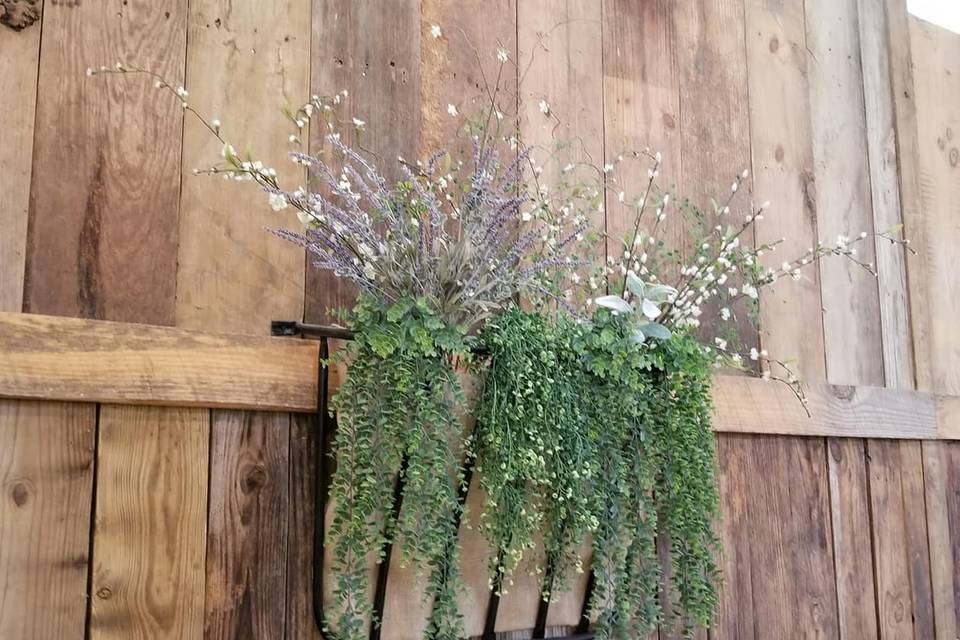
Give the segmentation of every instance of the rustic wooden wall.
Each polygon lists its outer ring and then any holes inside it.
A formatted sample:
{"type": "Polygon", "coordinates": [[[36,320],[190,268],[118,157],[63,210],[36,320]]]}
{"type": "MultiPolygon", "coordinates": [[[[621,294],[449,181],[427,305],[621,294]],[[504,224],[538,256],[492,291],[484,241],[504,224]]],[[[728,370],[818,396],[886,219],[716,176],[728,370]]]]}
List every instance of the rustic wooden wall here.
{"type": "MultiPolygon", "coordinates": [[[[120,59],[148,66],[188,85],[193,103],[222,120],[230,136],[249,143],[276,166],[287,166],[279,105],[348,87],[356,113],[369,122],[363,145],[385,158],[426,153],[454,131],[446,104],[468,109],[501,46],[529,72],[517,90],[516,123],[526,139],[549,143],[535,104],[544,96],[565,126],[558,135],[583,140],[568,153],[600,163],[627,148],[648,145],[665,153],[665,179],[700,201],[726,189],[733,171],[752,169],[752,198],[775,203],[755,240],[789,237],[789,250],[803,250],[815,240],[903,223],[921,253],[912,257],[881,243],[872,252],[881,277],[866,279],[843,263],[829,263],[799,283],[783,283],[763,300],[764,333],[752,338],[771,351],[795,357],[806,380],[960,393],[960,287],[954,269],[960,245],[960,36],[907,17],[903,0],[449,0],[120,1],[15,0],[0,4],[0,12],[32,5],[38,20],[0,20],[0,229],[0,309],[169,325],[264,335],[270,318],[326,319],[326,309],[349,301],[350,292],[306,267],[301,252],[262,232],[277,219],[251,190],[249,201],[225,183],[191,175],[220,152],[176,104],[139,78],[87,79],[83,70],[120,59]]],[[[83,609],[67,596],[82,591],[86,563],[93,562],[92,637],[312,637],[308,587],[312,513],[309,421],[282,415],[214,412],[209,421],[189,411],[102,408],[98,419],[84,406],[41,407],[19,403],[0,406],[0,540],[27,478],[45,499],[32,510],[38,537],[12,541],[42,570],[50,522],[67,531],[89,529],[92,508],[98,541],[91,561],[84,547],[73,550],[78,580],[37,594],[57,615],[34,621],[0,611],[0,638],[84,637],[83,609]],[[184,532],[206,529],[206,548],[177,545],[184,532]],[[135,608],[137,616],[117,619],[117,601],[135,608]],[[156,548],[124,541],[156,535],[156,548]],[[30,470],[34,456],[46,456],[40,475],[30,470]]],[[[725,585],[714,637],[956,638],[960,630],[960,444],[843,438],[724,435],[719,438],[725,585]]],[[[504,604],[506,628],[531,610],[520,591],[504,604]]],[[[623,229],[625,217],[612,198],[603,224],[613,233],[623,229]]],[[[19,557],[0,551],[0,594],[8,563],[19,557]]]]}

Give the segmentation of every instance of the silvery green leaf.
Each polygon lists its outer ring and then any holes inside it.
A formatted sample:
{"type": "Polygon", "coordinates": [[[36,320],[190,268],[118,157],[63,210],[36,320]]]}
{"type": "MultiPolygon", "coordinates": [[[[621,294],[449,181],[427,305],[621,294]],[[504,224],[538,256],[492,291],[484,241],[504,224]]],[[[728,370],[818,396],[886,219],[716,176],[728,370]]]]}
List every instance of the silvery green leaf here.
{"type": "Polygon", "coordinates": [[[626,314],[629,314],[633,312],[633,307],[621,297],[616,295],[607,295],[596,298],[595,303],[599,306],[605,307],[618,312],[626,314]]]}
{"type": "Polygon", "coordinates": [[[631,270],[626,276],[626,283],[627,287],[638,299],[642,299],[645,297],[644,292],[645,286],[641,279],[635,275],[631,270]]]}
{"type": "Polygon", "coordinates": [[[660,314],[660,309],[658,305],[649,299],[643,299],[641,309],[643,314],[650,320],[655,320],[660,314]]]}
{"type": "Polygon", "coordinates": [[[641,344],[647,339],[642,327],[636,328],[632,337],[633,341],[637,344],[641,344]]]}
{"type": "Polygon", "coordinates": [[[667,285],[660,284],[647,287],[646,298],[659,303],[667,302],[670,296],[676,295],[677,290],[667,285]]]}
{"type": "Polygon", "coordinates": [[[664,326],[658,323],[651,322],[642,326],[642,330],[645,336],[651,337],[660,340],[668,340],[671,336],[671,331],[664,326]]]}

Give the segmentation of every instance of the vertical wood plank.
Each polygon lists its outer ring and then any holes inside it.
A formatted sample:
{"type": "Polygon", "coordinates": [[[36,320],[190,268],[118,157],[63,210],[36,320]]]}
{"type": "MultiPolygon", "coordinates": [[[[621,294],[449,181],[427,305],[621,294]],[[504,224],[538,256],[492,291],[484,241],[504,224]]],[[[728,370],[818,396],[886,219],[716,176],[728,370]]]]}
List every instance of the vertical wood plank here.
{"type": "Polygon", "coordinates": [[[470,116],[489,107],[490,92],[495,88],[501,64],[497,58],[498,49],[506,49],[510,60],[504,67],[497,104],[505,116],[500,130],[507,136],[516,125],[518,85],[518,71],[516,65],[518,58],[518,7],[524,3],[517,0],[421,0],[420,48],[421,52],[419,153],[422,157],[444,148],[457,158],[472,153],[472,141],[460,128],[463,115],[470,116]],[[447,110],[450,104],[456,106],[461,116],[451,117],[447,110]],[[441,27],[441,36],[435,39],[430,32],[433,25],[441,27]]]}
{"type": "MultiPolygon", "coordinates": [[[[535,164],[544,168],[538,182],[555,194],[564,185],[583,183],[598,185],[598,173],[580,164],[601,167],[604,163],[603,48],[601,3],[589,0],[531,0],[517,5],[517,33],[518,65],[524,76],[519,99],[519,138],[532,149],[535,164]],[[542,99],[549,105],[549,114],[543,114],[538,105],[542,99]],[[571,171],[563,172],[566,165],[575,165],[571,171]]],[[[591,222],[599,231],[604,229],[604,214],[603,210],[592,212],[591,222]]],[[[604,255],[602,242],[593,259],[602,261],[604,255]]],[[[506,68],[516,74],[512,67],[506,68]]]]}
{"type": "MultiPolygon", "coordinates": [[[[658,0],[637,3],[626,0],[604,0],[603,5],[603,87],[605,155],[611,160],[619,154],[648,147],[655,153],[660,151],[663,159],[660,170],[662,186],[677,193],[681,186],[682,175],[680,125],[680,78],[677,65],[677,35],[675,25],[676,2],[658,0]]],[[[638,197],[644,184],[636,184],[636,180],[645,180],[647,162],[639,164],[629,163],[620,171],[621,177],[629,180],[628,184],[617,188],[607,197],[607,223],[608,243],[617,243],[625,236],[633,220],[633,214],[617,200],[620,188],[628,188],[630,195],[638,197]]],[[[665,222],[664,240],[672,247],[683,247],[686,240],[680,215],[669,215],[665,222]]],[[[612,255],[618,244],[607,251],[612,255]]]]}
{"type": "Polygon", "coordinates": [[[189,640],[203,638],[204,574],[206,539],[208,446],[210,414],[208,410],[130,406],[102,405],[100,413],[99,448],[91,598],[90,639],[101,640],[139,638],[189,640]]]}
{"type": "MultiPolygon", "coordinates": [[[[910,482],[909,473],[922,473],[922,469],[906,467],[901,459],[901,444],[918,444],[910,443],[871,441],[869,445],[870,495],[873,517],[873,536],[875,555],[880,633],[881,639],[933,637],[929,569],[926,543],[922,477],[918,487],[910,482]],[[916,510],[916,500],[920,501],[920,523],[923,527],[922,550],[911,549],[909,544],[918,538],[910,536],[907,509],[916,510]],[[911,489],[909,495],[904,489],[911,489]]],[[[919,463],[919,455],[914,462],[919,463]]]]}
{"type": "MultiPolygon", "coordinates": [[[[809,0],[805,5],[807,48],[816,186],[815,197],[819,238],[826,243],[835,243],[838,235],[852,236],[873,230],[868,160],[865,151],[867,144],[856,0],[809,0]]],[[[824,309],[824,335],[828,380],[837,384],[867,384],[881,386],[884,382],[879,304],[876,279],[848,261],[840,259],[821,261],[821,297],[824,309]]],[[[865,262],[875,262],[874,251],[864,244],[856,257],[865,262]]]]}
{"type": "MultiPolygon", "coordinates": [[[[183,183],[179,232],[176,325],[190,328],[266,335],[271,319],[301,318],[303,306],[303,250],[266,232],[267,228],[300,226],[291,208],[274,214],[268,206],[265,195],[253,184],[228,183],[210,176],[193,176],[192,169],[206,167],[220,160],[221,146],[198,120],[189,116],[184,124],[183,183]]],[[[203,112],[223,121],[223,134],[239,150],[248,145],[254,156],[278,171],[281,183],[293,189],[303,182],[303,172],[289,161],[287,136],[294,128],[280,111],[284,105],[299,106],[309,99],[310,0],[287,0],[269,3],[205,0],[190,3],[186,80],[190,100],[203,112]]]]}
{"type": "Polygon", "coordinates": [[[960,637],[960,444],[945,442],[924,442],[922,446],[932,582],[932,596],[937,638],[949,638],[960,637]]]}
{"type": "MultiPolygon", "coordinates": [[[[886,11],[892,49],[892,63],[904,217],[908,235],[914,239],[919,253],[908,265],[918,388],[948,393],[960,393],[960,381],[955,364],[960,349],[954,319],[959,308],[953,296],[959,292],[955,276],[956,247],[960,237],[954,222],[960,214],[960,143],[957,139],[960,121],[960,36],[906,15],[903,3],[892,0],[886,11]]],[[[921,445],[934,622],[937,637],[954,637],[960,634],[960,577],[957,572],[960,544],[957,501],[960,480],[955,472],[958,457],[952,444],[926,442],[921,445]]]]}
{"type": "MultiPolygon", "coordinates": [[[[344,115],[348,121],[354,115],[367,123],[363,132],[359,134],[351,128],[341,132],[346,143],[363,146],[390,182],[400,176],[398,155],[412,156],[416,153],[420,118],[420,10],[418,0],[403,0],[387,3],[370,0],[313,0],[311,59],[311,92],[318,95],[331,95],[345,89],[349,94],[344,115]]],[[[326,322],[337,319],[327,311],[352,307],[357,291],[352,285],[328,272],[319,272],[308,263],[306,280],[305,317],[310,322],[326,322]]],[[[310,151],[316,153],[324,148],[327,132],[320,126],[311,128],[310,151]]]]}
{"type": "MultiPolygon", "coordinates": [[[[707,3],[677,3],[674,10],[677,36],[677,65],[680,72],[680,112],[683,196],[705,213],[709,222],[712,218],[711,198],[722,202],[729,196],[732,182],[745,169],[750,169],[751,154],[748,82],[746,65],[745,20],[743,0],[721,0],[707,3]]],[[[758,335],[748,319],[744,304],[734,304],[733,311],[737,320],[737,332],[744,348],[756,347],[758,335]]],[[[716,300],[705,304],[704,319],[710,319],[718,313],[716,300]]],[[[738,196],[740,204],[748,201],[748,182],[738,196]]],[[[741,241],[753,245],[753,232],[741,236],[741,241]]],[[[706,322],[700,334],[708,338],[712,328],[706,322]]],[[[742,212],[749,204],[743,204],[736,212],[742,212]]]]}
{"type": "Polygon", "coordinates": [[[87,577],[89,566],[89,532],[92,498],[96,407],[91,404],[0,400],[0,564],[0,637],[12,639],[41,638],[83,639],[84,635],[87,577]]]}
{"type": "Polygon", "coordinates": [[[313,550],[316,468],[315,461],[316,431],[312,416],[305,414],[292,414],[290,423],[289,484],[289,508],[287,513],[288,541],[287,566],[287,640],[322,640],[314,621],[313,600],[313,575],[313,550]]]}
{"type": "Polygon", "coordinates": [[[206,573],[205,638],[229,640],[282,638],[285,634],[287,608],[286,595],[287,586],[289,455],[290,414],[229,411],[213,411],[211,417],[210,470],[210,493],[206,549],[206,573]]]}
{"type": "Polygon", "coordinates": [[[41,24],[39,17],[35,22],[24,21],[18,30],[0,25],[0,77],[4,78],[4,90],[0,98],[0,111],[4,119],[4,143],[0,148],[0,227],[5,231],[0,236],[0,311],[18,311],[22,309],[31,174],[38,73],[41,24]]]}
{"type": "Polygon", "coordinates": [[[141,65],[173,78],[183,75],[187,0],[162,0],[157,2],[117,4],[82,2],[45,3],[36,112],[31,209],[24,308],[30,312],[160,324],[173,324],[182,123],[180,107],[174,100],[158,99],[155,88],[142,77],[86,78],[85,69],[121,61],[141,65]]]}
{"type": "MultiPolygon", "coordinates": [[[[750,116],[754,195],[758,202],[771,201],[771,207],[756,227],[756,241],[762,244],[784,239],[779,248],[788,260],[801,255],[816,243],[816,213],[813,198],[813,154],[811,142],[805,25],[802,4],[765,0],[746,0],[745,5],[748,79],[752,106],[750,116]]],[[[798,374],[806,381],[821,381],[825,379],[824,349],[818,266],[814,264],[806,268],[800,281],[786,278],[763,290],[760,299],[762,345],[778,358],[791,359],[798,374]]]]}
{"type": "Polygon", "coordinates": [[[954,331],[955,319],[960,311],[960,283],[955,275],[956,248],[960,242],[960,230],[954,222],[960,215],[960,93],[960,36],[942,28],[911,18],[910,31],[917,112],[917,129],[919,149],[919,176],[921,192],[922,222],[925,226],[922,245],[916,248],[926,257],[926,302],[930,319],[929,345],[925,349],[930,358],[932,390],[950,393],[960,393],[960,371],[955,363],[960,350],[960,332],[954,331]]]}
{"type": "Polygon", "coordinates": [[[918,389],[932,390],[932,366],[934,362],[930,343],[934,320],[929,310],[930,290],[926,275],[931,257],[927,251],[928,220],[923,214],[921,205],[920,164],[917,112],[917,98],[914,84],[913,57],[911,46],[910,20],[905,0],[885,0],[884,5],[889,51],[891,91],[893,102],[901,211],[905,235],[918,250],[906,256],[915,380],[918,389]]]}
{"type": "Polygon", "coordinates": [[[748,638],[754,636],[754,603],[752,577],[753,571],[750,547],[752,543],[750,529],[753,518],[750,507],[749,492],[752,436],[721,434],[717,435],[718,487],[720,498],[720,522],[717,530],[721,543],[721,555],[719,564],[723,576],[717,620],[712,632],[713,636],[721,639],[734,638],[748,638]]]}
{"type": "Polygon", "coordinates": [[[749,467],[750,542],[753,600],[754,637],[839,637],[836,586],[834,573],[827,463],[822,440],[793,437],[765,437],[748,440],[751,463],[749,467]],[[769,477],[771,469],[791,469],[789,475],[769,477]],[[765,476],[767,480],[759,483],[756,479],[765,476]]]}
{"type": "Polygon", "coordinates": [[[870,516],[870,489],[865,452],[865,444],[861,439],[827,438],[826,445],[830,490],[831,522],[836,578],[839,638],[877,637],[877,610],[872,549],[872,530],[870,516]]]}
{"type": "MultiPolygon", "coordinates": [[[[900,201],[890,46],[884,0],[858,0],[860,51],[862,67],[867,147],[874,228],[880,233],[903,224],[900,201]]],[[[914,388],[913,354],[910,331],[909,301],[907,293],[905,250],[900,246],[878,238],[875,245],[883,360],[886,386],[896,388],[914,388]]]]}

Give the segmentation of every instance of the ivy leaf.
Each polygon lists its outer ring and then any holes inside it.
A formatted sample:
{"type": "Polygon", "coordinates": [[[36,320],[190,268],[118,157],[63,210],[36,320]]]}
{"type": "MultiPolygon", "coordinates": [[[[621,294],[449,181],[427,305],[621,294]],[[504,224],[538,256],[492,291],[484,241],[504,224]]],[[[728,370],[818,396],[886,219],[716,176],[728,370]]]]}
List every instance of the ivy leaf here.
{"type": "Polygon", "coordinates": [[[616,295],[607,295],[596,298],[595,303],[599,306],[607,308],[620,313],[629,314],[633,312],[633,307],[621,297],[616,295]]]}

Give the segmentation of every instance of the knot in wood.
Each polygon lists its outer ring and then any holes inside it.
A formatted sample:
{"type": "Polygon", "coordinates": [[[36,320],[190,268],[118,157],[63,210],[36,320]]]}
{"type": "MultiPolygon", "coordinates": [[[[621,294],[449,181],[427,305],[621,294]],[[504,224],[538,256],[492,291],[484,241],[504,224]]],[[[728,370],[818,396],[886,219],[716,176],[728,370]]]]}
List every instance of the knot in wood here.
{"type": "Polygon", "coordinates": [[[38,0],[0,0],[0,23],[16,31],[20,31],[31,26],[36,23],[40,16],[38,0]]]}
{"type": "Polygon", "coordinates": [[[267,483],[267,474],[263,465],[258,464],[248,467],[244,472],[241,483],[241,488],[245,494],[253,493],[263,488],[267,483]]]}

